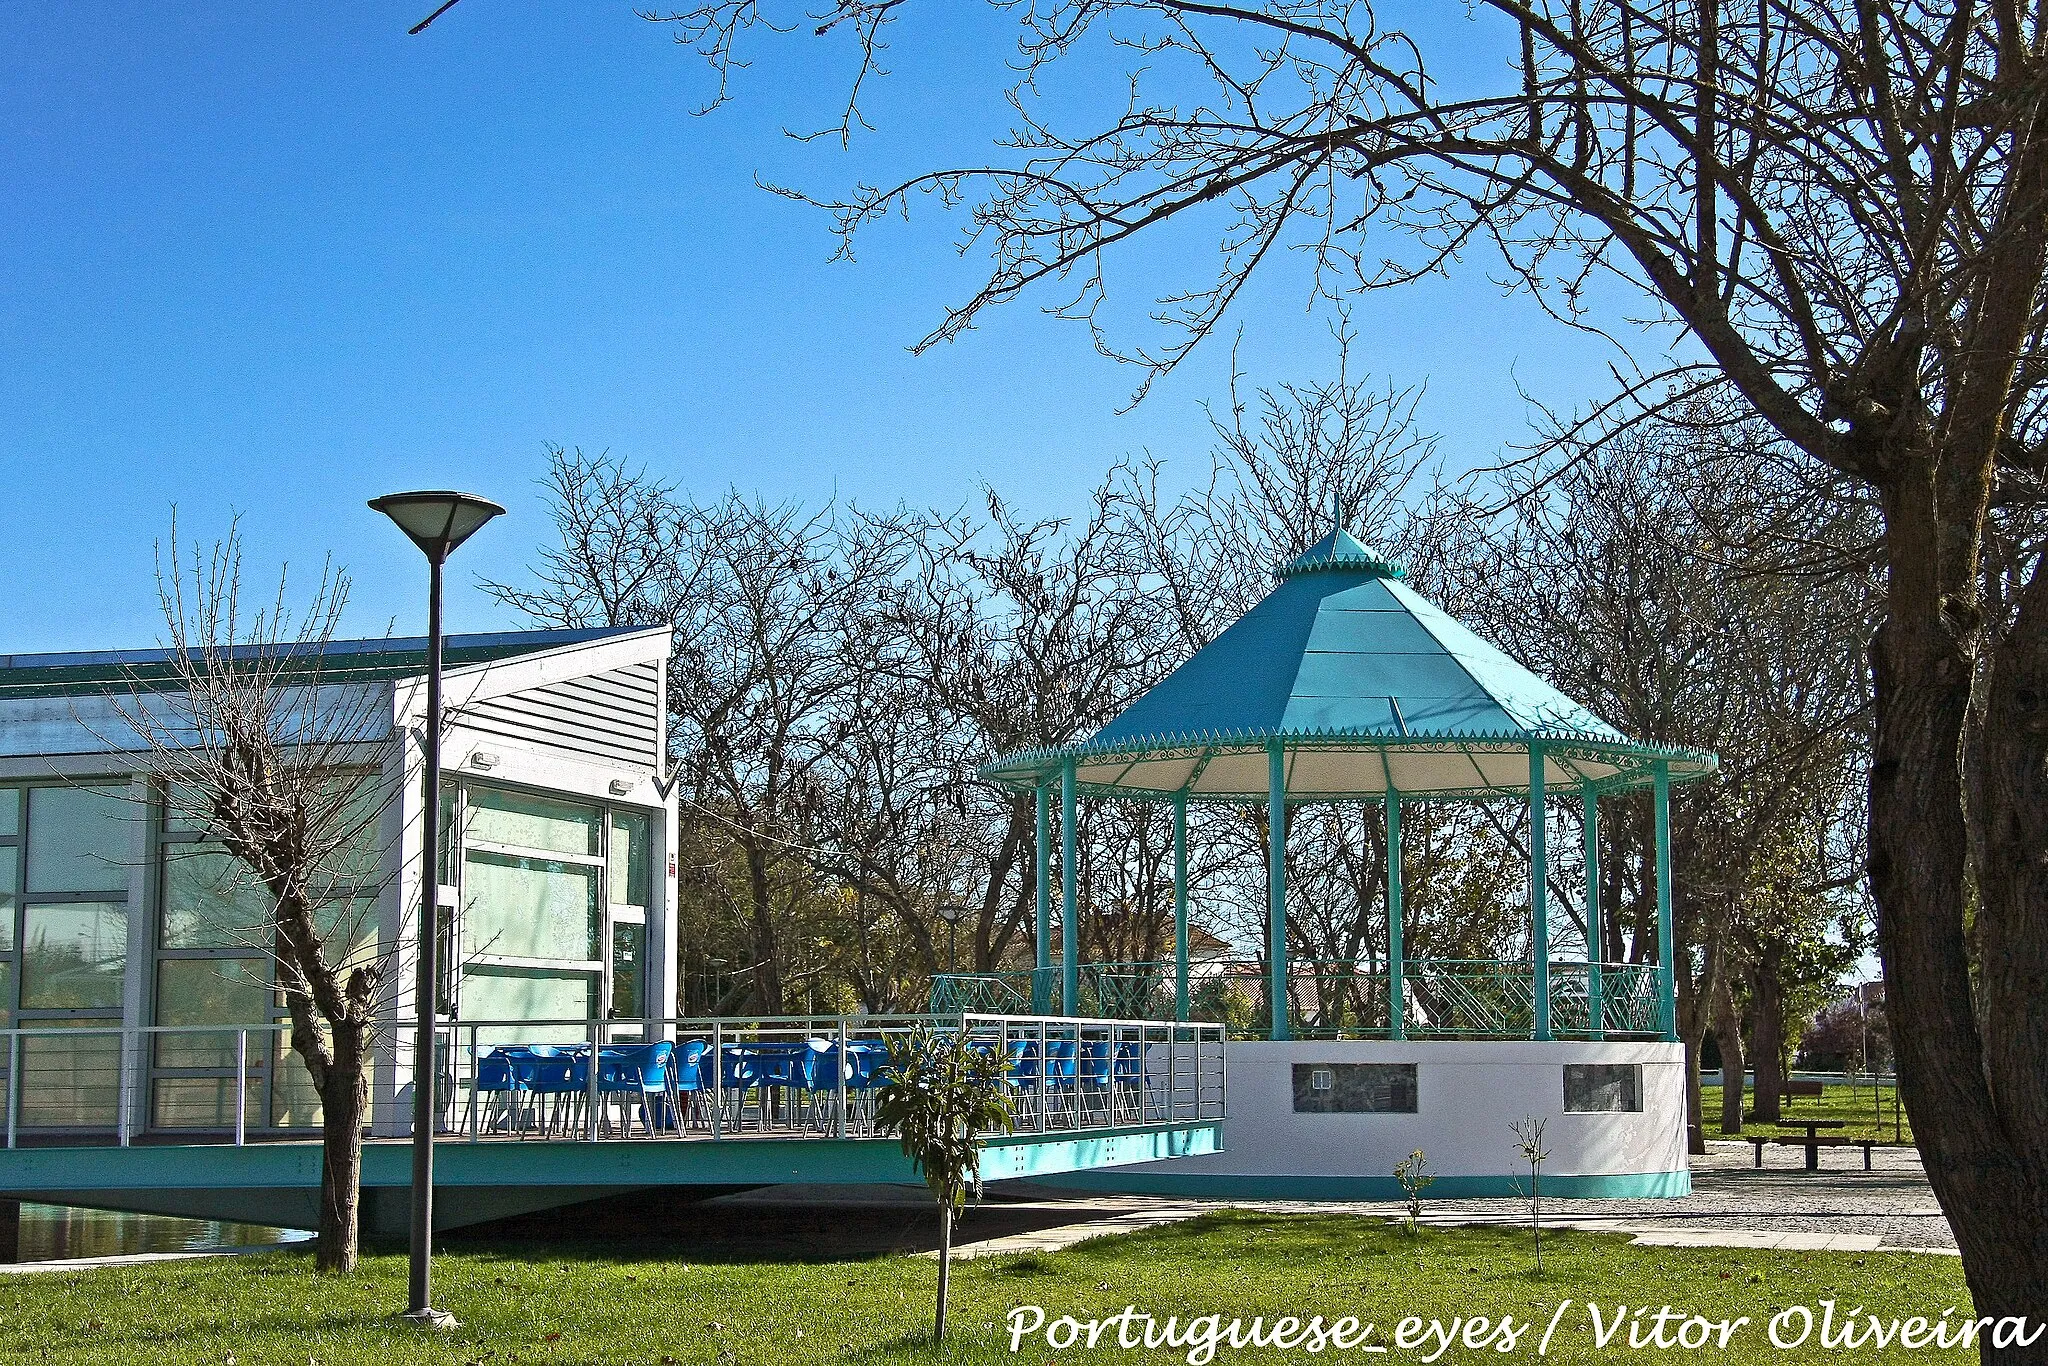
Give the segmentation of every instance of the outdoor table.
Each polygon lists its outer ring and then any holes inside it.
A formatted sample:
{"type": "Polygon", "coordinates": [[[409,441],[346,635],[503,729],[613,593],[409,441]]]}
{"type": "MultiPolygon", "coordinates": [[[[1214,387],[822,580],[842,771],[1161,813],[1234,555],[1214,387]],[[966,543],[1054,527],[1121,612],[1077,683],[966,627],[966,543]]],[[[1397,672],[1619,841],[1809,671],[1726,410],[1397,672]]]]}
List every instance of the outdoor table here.
{"type": "Polygon", "coordinates": [[[1818,1171],[1819,1131],[1823,1129],[1838,1129],[1846,1126],[1846,1121],[1818,1119],[1814,1120],[1777,1121],[1780,1129],[1803,1128],[1806,1132],[1805,1150],[1806,1156],[1806,1171],[1818,1171]]]}

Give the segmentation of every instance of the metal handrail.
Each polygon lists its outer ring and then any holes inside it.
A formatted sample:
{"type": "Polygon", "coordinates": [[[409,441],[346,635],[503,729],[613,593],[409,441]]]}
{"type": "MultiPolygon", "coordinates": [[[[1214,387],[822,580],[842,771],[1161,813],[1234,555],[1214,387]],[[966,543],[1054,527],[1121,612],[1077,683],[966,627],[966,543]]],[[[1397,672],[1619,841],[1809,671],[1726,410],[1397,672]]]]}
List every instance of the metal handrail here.
{"type": "MultiPolygon", "coordinates": [[[[1533,964],[1522,960],[1409,957],[1402,961],[1407,1035],[1416,1038],[1532,1039],[1535,1031],[1533,964]]],[[[1289,962],[1289,1018],[1296,1037],[1391,1037],[1390,976],[1385,958],[1295,959],[1289,962]]],[[[1549,965],[1553,1032],[1557,1037],[1653,1036],[1661,1032],[1655,964],[1601,963],[1600,1026],[1590,1020],[1592,963],[1552,958],[1549,965]]],[[[1175,963],[1160,961],[1079,965],[1082,1004],[1112,1005],[1117,1018],[1161,1020],[1172,1017],[1175,963]]],[[[932,998],[935,1007],[968,1008],[1020,999],[1033,979],[1034,969],[1008,968],[935,976],[932,998]]],[[[1197,984],[1221,980],[1241,984],[1254,1015],[1266,1017],[1267,968],[1261,961],[1232,959],[1199,963],[1194,974],[1197,984]]]]}
{"type": "MultiPolygon", "coordinates": [[[[786,1137],[873,1138],[873,1083],[886,1041],[917,1027],[966,1030],[1009,1058],[1013,1094],[1037,1109],[1020,1128],[1084,1132],[1123,1124],[1200,1122],[1222,1118],[1222,1028],[1218,1026],[963,1011],[882,1016],[665,1017],[634,1020],[486,1020],[446,1022],[435,1029],[440,1128],[473,1141],[501,1135],[592,1142],[643,1132],[648,1137],[721,1139],[761,1132],[786,1137]],[[704,1040],[702,1084],[681,1086],[675,1051],[665,1070],[630,1071],[631,1048],[704,1040]],[[524,1045],[550,1051],[545,1090],[494,1071],[487,1086],[480,1070],[496,1050],[524,1045]],[[1069,1077],[1054,1064],[1062,1046],[1068,1058],[1112,1061],[1069,1077]],[[1026,1042],[1036,1042],[1036,1067],[1025,1070],[1026,1042]]],[[[257,1134],[307,1133],[316,1125],[272,1123],[290,1024],[157,1026],[24,1024],[4,1029],[6,1131],[9,1148],[29,1129],[42,1140],[114,1134],[123,1146],[138,1129],[156,1138],[229,1132],[238,1147],[257,1134]],[[200,1122],[164,1120],[166,1085],[214,1092],[199,1102],[200,1122]],[[164,1040],[203,1040],[213,1046],[171,1052],[172,1062],[159,1064],[164,1040]],[[55,1059],[37,1054],[54,1041],[70,1045],[55,1059]],[[119,1042],[81,1052],[75,1045],[95,1039],[119,1042]]],[[[381,1022],[373,1068],[410,1073],[415,1033],[403,1020],[381,1022]]],[[[386,1099],[372,1118],[380,1131],[409,1132],[409,1104],[386,1099]]]]}

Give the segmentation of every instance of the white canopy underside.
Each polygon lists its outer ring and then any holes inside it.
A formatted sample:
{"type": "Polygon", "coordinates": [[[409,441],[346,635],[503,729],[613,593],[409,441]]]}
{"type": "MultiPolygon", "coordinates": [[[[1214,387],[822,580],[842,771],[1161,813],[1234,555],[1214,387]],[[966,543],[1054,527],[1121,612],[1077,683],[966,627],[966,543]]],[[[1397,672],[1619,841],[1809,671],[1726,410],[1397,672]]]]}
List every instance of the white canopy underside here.
{"type": "MultiPolygon", "coordinates": [[[[1289,748],[1284,755],[1287,796],[1305,799],[1383,796],[1390,788],[1405,796],[1528,793],[1532,765],[1526,745],[1438,742],[1413,747],[1289,748]]],[[[1269,752],[1261,744],[1236,748],[1195,748],[1130,755],[1081,755],[1076,765],[1076,784],[1096,796],[1166,797],[1184,790],[1195,799],[1262,801],[1270,794],[1269,752]]],[[[1591,784],[1630,786],[1647,781],[1652,759],[1640,754],[1603,754],[1596,748],[1566,744],[1544,751],[1543,778],[1546,788],[1565,792],[1591,784]]],[[[1674,781],[1695,775],[1707,766],[1692,759],[1669,760],[1674,781]]],[[[1057,768],[1044,775],[1056,780],[1057,768]]]]}

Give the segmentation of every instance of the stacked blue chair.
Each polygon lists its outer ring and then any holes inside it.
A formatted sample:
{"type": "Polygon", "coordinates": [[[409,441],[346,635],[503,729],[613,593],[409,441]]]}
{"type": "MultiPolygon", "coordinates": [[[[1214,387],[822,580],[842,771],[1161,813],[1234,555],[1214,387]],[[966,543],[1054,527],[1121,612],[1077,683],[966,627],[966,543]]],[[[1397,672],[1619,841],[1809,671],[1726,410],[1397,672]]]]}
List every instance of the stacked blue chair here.
{"type": "Polygon", "coordinates": [[[879,1042],[854,1042],[849,1045],[848,1103],[850,1112],[849,1129],[857,1123],[863,1133],[873,1133],[876,1094],[889,1077],[887,1049],[879,1042]]]}
{"type": "Polygon", "coordinates": [[[766,1124],[775,1124],[778,1112],[785,1114],[793,1126],[795,1117],[790,1093],[801,1088],[803,1057],[809,1050],[809,1043],[774,1042],[761,1045],[758,1051],[758,1075],[757,1084],[761,1091],[761,1102],[766,1124]]]}
{"type": "Polygon", "coordinates": [[[468,1102],[467,1129],[473,1136],[478,1130],[480,1097],[491,1097],[481,1119],[486,1131],[495,1132],[501,1128],[523,1123],[529,1093],[515,1066],[515,1055],[524,1051],[500,1046],[477,1062],[473,1086],[468,1102]]]}
{"type": "Polygon", "coordinates": [[[1025,1037],[1010,1040],[1005,1051],[1005,1082],[1014,1094],[1015,1118],[1020,1124],[1035,1123],[1043,1103],[1043,1072],[1036,1038],[1025,1037]]]}
{"type": "MultiPolygon", "coordinates": [[[[656,1131],[649,1096],[661,1102],[666,1113],[673,1113],[676,1095],[671,1091],[673,1045],[665,1040],[653,1043],[614,1046],[599,1051],[597,1085],[601,1127],[608,1132],[610,1124],[609,1100],[622,1097],[622,1125],[627,1136],[631,1136],[633,1115],[636,1109],[649,1136],[656,1131]]],[[[582,1078],[587,1087],[588,1072],[582,1078]]]]}
{"type": "MultiPolygon", "coordinates": [[[[722,1121],[735,1129],[743,1129],[747,1094],[759,1087],[762,1074],[759,1058],[754,1049],[745,1045],[726,1045],[719,1063],[723,1102],[731,1111],[731,1119],[722,1121]]],[[[765,1098],[757,1114],[765,1118],[765,1098]]]]}
{"type": "Polygon", "coordinates": [[[1100,1108],[1105,1124],[1114,1119],[1114,1101],[1111,1046],[1106,1039],[1091,1039],[1083,1042],[1080,1049],[1078,1087],[1081,1108],[1084,1116],[1092,1109],[1100,1108]]]}
{"type": "Polygon", "coordinates": [[[671,1114],[673,1123],[679,1132],[685,1130],[703,1105],[708,1088],[705,1077],[704,1058],[709,1046],[704,1040],[688,1040],[678,1046],[671,1078],[671,1089],[673,1094],[671,1114]]]}
{"type": "Polygon", "coordinates": [[[579,1073],[577,1050],[548,1045],[533,1045],[525,1050],[525,1057],[516,1061],[528,1089],[535,1098],[543,1132],[566,1131],[578,1117],[578,1111],[586,1090],[586,1083],[579,1073]]]}
{"type": "Polygon", "coordinates": [[[1047,1057],[1045,1070],[1046,1100],[1049,1110],[1056,1106],[1065,1111],[1074,1122],[1079,1123],[1073,1108],[1078,1100],[1075,1039],[1050,1039],[1046,1045],[1047,1057]]]}
{"type": "Polygon", "coordinates": [[[832,1132],[839,1117],[839,1092],[843,1081],[850,1082],[852,1071],[851,1059],[842,1053],[836,1041],[813,1038],[799,1058],[797,1079],[802,1089],[806,1112],[811,1129],[821,1133],[832,1132]]]}
{"type": "Polygon", "coordinates": [[[1146,1122],[1151,1116],[1147,1100],[1143,1044],[1125,1039],[1116,1043],[1114,1054],[1114,1095],[1123,1111],[1139,1122],[1146,1122]]]}

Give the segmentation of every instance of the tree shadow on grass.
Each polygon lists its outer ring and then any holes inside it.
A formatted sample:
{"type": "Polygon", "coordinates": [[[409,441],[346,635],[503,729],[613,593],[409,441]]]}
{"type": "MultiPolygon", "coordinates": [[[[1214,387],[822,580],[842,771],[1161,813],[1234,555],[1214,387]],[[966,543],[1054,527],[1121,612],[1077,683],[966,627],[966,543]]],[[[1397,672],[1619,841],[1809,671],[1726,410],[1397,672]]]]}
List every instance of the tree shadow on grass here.
{"type": "MultiPolygon", "coordinates": [[[[826,1264],[936,1251],[937,1217],[930,1204],[818,1205],[679,1201],[668,1191],[648,1191],[615,1196],[437,1235],[437,1243],[456,1251],[530,1257],[541,1250],[551,1257],[620,1261],[685,1259],[698,1264],[826,1264]]],[[[1099,1216],[1087,1207],[983,1203],[968,1205],[955,1227],[956,1248],[1017,1233],[1035,1232],[1099,1216]]]]}

